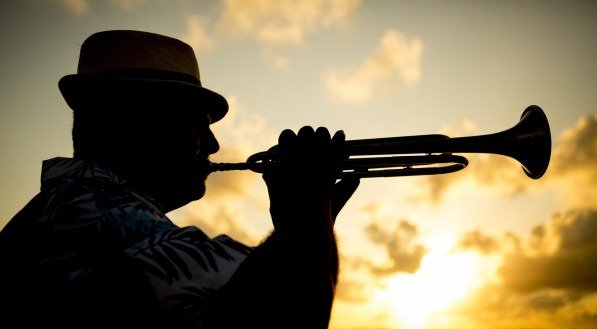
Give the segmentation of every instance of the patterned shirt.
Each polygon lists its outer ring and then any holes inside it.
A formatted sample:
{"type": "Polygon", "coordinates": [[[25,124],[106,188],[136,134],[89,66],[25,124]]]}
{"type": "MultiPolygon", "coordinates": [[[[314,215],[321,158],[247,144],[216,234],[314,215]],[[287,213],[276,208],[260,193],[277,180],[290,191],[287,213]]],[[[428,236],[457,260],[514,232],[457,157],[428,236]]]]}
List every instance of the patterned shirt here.
{"type": "MultiPolygon", "coordinates": [[[[109,304],[119,305],[119,299],[125,300],[136,292],[141,292],[140,301],[130,298],[135,303],[152,304],[147,299],[154,298],[161,319],[175,320],[182,324],[196,326],[209,310],[209,303],[218,289],[225,284],[250,252],[250,248],[224,235],[210,238],[196,227],[179,227],[172,223],[160,209],[158,204],[147,195],[131,188],[123,178],[96,164],[68,158],[54,158],[43,162],[41,192],[7,224],[0,234],[3,269],[11,268],[12,277],[8,274],[2,281],[27,281],[36,284],[49,295],[70,296],[68,305],[76,307],[90,296],[113,297],[109,304]],[[114,284],[116,288],[112,289],[108,284],[114,284]]],[[[30,301],[26,299],[25,306],[32,307],[30,301]]]]}

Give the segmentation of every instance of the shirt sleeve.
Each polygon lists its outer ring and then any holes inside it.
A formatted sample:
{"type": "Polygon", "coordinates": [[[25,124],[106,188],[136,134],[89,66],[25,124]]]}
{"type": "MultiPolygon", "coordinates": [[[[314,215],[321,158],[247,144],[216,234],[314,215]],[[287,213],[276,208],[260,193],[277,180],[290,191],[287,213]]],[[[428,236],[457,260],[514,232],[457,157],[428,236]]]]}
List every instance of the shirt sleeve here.
{"type": "Polygon", "coordinates": [[[168,314],[186,322],[196,322],[204,318],[215,292],[228,281],[252,249],[223,234],[209,239],[202,231],[195,227],[188,227],[180,228],[176,227],[170,231],[158,233],[141,241],[126,251],[137,262],[146,273],[160,303],[168,314]]]}

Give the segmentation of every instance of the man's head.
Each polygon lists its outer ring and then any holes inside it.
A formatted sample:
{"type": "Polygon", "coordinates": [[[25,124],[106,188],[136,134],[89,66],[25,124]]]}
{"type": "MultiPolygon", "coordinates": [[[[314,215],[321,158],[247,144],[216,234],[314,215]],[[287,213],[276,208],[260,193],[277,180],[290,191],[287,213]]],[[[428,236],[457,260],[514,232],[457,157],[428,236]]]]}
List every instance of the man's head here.
{"type": "Polygon", "coordinates": [[[73,136],[75,158],[99,162],[109,167],[138,187],[143,188],[159,201],[169,211],[201,197],[205,191],[204,181],[208,174],[207,157],[218,150],[219,146],[209,127],[211,123],[220,120],[228,110],[227,102],[222,96],[201,86],[197,62],[191,47],[181,41],[152,33],[133,31],[104,31],[91,36],[82,44],[77,74],[64,76],[59,83],[60,90],[74,113],[73,136]]]}

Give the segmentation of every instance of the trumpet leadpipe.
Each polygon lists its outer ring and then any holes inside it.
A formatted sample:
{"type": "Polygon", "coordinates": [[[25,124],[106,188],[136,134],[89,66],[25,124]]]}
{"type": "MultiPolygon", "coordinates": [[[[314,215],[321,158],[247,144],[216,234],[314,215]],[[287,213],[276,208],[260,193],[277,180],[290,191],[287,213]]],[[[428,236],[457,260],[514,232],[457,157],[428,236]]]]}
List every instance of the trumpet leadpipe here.
{"type": "Polygon", "coordinates": [[[256,172],[263,172],[265,169],[265,165],[261,163],[253,162],[228,163],[219,163],[209,162],[209,171],[212,172],[224,171],[243,170],[250,170],[256,172]]]}

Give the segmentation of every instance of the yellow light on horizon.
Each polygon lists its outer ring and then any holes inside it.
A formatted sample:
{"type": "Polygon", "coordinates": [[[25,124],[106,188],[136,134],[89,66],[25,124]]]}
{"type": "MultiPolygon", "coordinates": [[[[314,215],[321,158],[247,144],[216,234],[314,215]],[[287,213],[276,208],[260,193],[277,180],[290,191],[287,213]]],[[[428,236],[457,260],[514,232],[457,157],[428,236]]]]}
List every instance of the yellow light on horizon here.
{"type": "Polygon", "coordinates": [[[449,248],[437,248],[445,243],[434,241],[436,244],[423,259],[420,269],[413,275],[397,275],[387,279],[385,289],[379,292],[375,299],[387,309],[391,310],[396,322],[405,328],[424,328],[429,325],[447,327],[451,325],[449,316],[444,312],[461,300],[465,299],[469,292],[480,285],[482,279],[481,258],[477,254],[469,252],[451,253],[449,248]]]}

